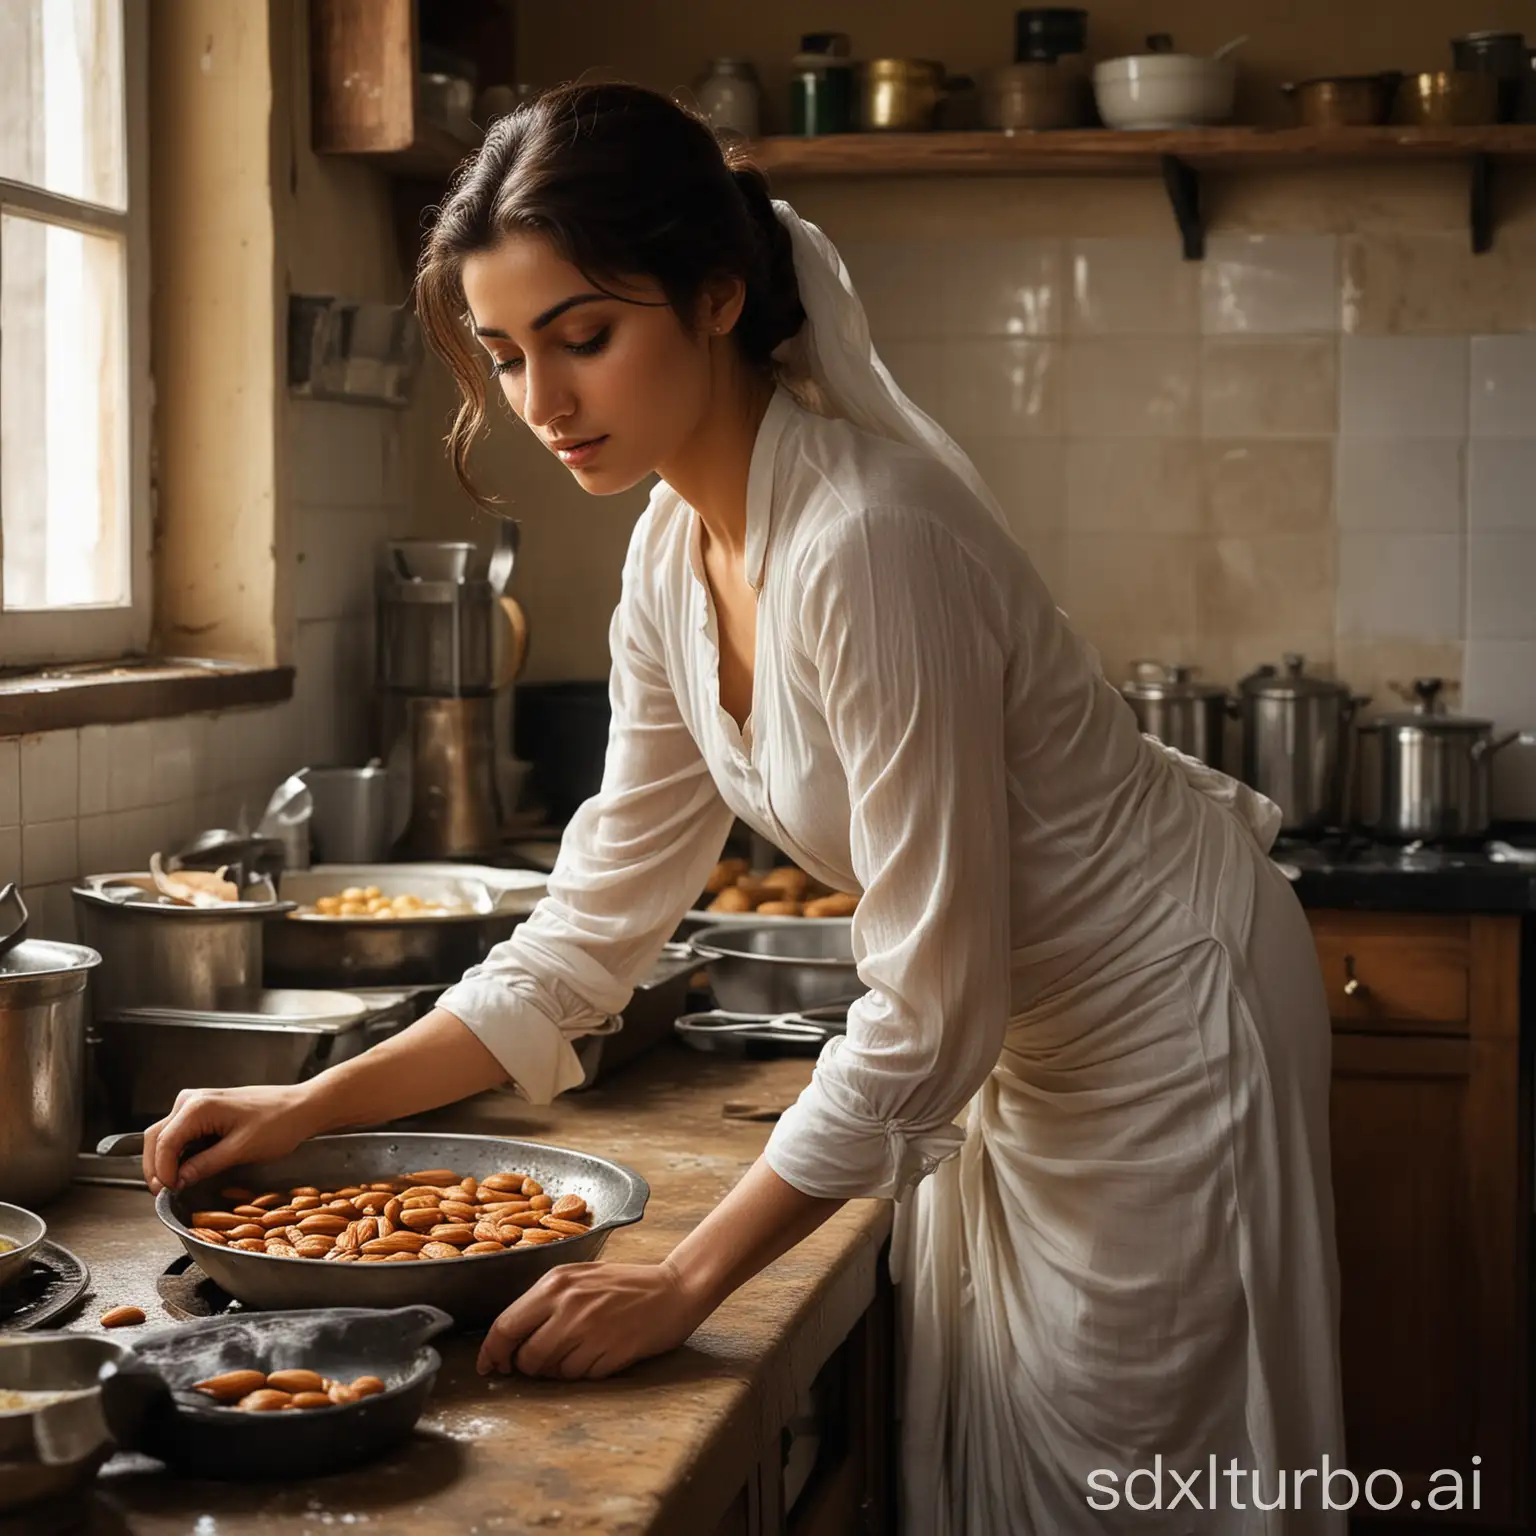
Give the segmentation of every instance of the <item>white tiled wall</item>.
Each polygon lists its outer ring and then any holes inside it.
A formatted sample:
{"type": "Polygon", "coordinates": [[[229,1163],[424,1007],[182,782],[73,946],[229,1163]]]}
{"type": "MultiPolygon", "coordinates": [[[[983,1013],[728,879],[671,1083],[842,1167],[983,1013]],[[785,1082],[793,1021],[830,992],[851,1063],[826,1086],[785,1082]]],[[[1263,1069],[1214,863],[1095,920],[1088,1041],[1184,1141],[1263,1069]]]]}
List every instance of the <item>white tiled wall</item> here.
{"type": "MultiPolygon", "coordinates": [[[[1536,303],[1536,251],[1471,259],[1462,238],[1279,233],[1215,234],[1201,263],[1185,262],[1167,235],[1077,238],[877,238],[825,221],[867,306],[876,343],[898,381],[971,452],[1061,603],[1099,648],[1111,673],[1141,653],[1190,662],[1229,685],[1255,664],[1295,649],[1375,696],[1375,708],[1401,707],[1387,684],[1433,670],[1462,685],[1451,706],[1493,716],[1501,727],[1536,729],[1536,303]]],[[[1510,748],[1497,760],[1497,811],[1536,818],[1536,749],[1510,748]]]]}

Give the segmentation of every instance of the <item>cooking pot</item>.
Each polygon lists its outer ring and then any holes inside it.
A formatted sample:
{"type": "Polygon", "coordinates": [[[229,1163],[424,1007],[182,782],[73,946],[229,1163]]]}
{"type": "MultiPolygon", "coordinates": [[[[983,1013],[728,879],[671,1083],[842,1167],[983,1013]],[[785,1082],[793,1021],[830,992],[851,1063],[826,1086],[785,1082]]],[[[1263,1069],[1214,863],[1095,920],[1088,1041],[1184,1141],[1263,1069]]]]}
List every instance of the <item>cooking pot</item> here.
{"type": "Polygon", "coordinates": [[[730,1012],[763,1015],[801,1012],[831,1005],[852,1003],[868,989],[859,977],[853,953],[851,918],[807,919],[780,924],[718,924],[702,929],[690,940],[695,954],[705,962],[710,986],[720,1007],[730,1012]]]}
{"type": "Polygon", "coordinates": [[[1348,726],[1368,698],[1352,697],[1346,684],[1306,674],[1303,656],[1292,653],[1283,657],[1283,672],[1266,663],[1239,683],[1242,730],[1242,779],[1281,808],[1283,833],[1310,834],[1341,825],[1349,802],[1348,785],[1353,762],[1348,726]]]}
{"type": "Polygon", "coordinates": [[[1494,123],[1498,115],[1500,82],[1495,75],[1466,70],[1409,73],[1399,84],[1394,101],[1393,119],[1398,123],[1426,127],[1476,126],[1494,123]]]}
{"type": "Polygon", "coordinates": [[[1282,85],[1280,89],[1291,101],[1299,123],[1306,126],[1326,128],[1383,124],[1387,121],[1401,73],[1392,71],[1363,75],[1319,77],[1282,85]]]}
{"type": "Polygon", "coordinates": [[[1491,721],[1446,713],[1440,697],[1444,684],[1441,678],[1420,678],[1404,694],[1416,701],[1409,711],[1383,715],[1361,727],[1379,739],[1379,790],[1370,830],[1385,839],[1440,840],[1483,837],[1489,827],[1491,761],[1497,752],[1517,741],[1536,745],[1536,733],[1511,732],[1495,738],[1491,721]]]}
{"type": "Polygon", "coordinates": [[[902,58],[876,58],[862,63],[857,70],[859,95],[858,124],[862,131],[926,131],[933,128],[937,111],[945,90],[945,70],[942,64],[934,61],[902,58]]]}
{"type": "Polygon", "coordinates": [[[1194,681],[1195,668],[1145,660],[1132,663],[1132,677],[1120,689],[1136,716],[1140,730],[1178,751],[1195,758],[1220,771],[1223,765],[1225,724],[1230,700],[1224,687],[1194,681]]]}
{"type": "Polygon", "coordinates": [[[0,1200],[32,1208],[58,1195],[69,1184],[82,1133],[87,978],[102,958],[95,950],[78,945],[28,940],[0,956],[0,1200]]]}

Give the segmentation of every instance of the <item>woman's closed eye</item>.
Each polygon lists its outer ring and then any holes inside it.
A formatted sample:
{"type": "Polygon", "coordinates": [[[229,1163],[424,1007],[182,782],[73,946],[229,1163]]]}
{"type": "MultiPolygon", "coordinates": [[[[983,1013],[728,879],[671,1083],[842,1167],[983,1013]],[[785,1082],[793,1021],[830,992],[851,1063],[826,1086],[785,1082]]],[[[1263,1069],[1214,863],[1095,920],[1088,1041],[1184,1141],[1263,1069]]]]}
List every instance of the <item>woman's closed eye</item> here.
{"type": "MultiPolygon", "coordinates": [[[[578,356],[592,356],[602,351],[609,341],[611,333],[611,326],[605,326],[585,341],[569,343],[565,344],[565,351],[578,356]]],[[[523,362],[523,358],[519,356],[493,361],[492,376],[498,376],[521,369],[523,362]]]]}

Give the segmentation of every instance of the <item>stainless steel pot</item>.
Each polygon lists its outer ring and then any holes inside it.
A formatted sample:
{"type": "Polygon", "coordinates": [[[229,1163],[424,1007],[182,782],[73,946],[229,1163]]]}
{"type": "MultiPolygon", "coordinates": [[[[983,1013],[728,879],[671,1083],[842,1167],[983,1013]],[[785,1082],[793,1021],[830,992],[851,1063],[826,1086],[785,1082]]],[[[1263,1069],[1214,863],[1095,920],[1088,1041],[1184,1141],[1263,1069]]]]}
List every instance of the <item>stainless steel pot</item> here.
{"type": "Polygon", "coordinates": [[[1416,701],[1412,710],[1381,716],[1361,727],[1377,737],[1379,748],[1378,789],[1370,830],[1384,839],[1441,840],[1482,837],[1490,822],[1490,779],[1493,756],[1516,740],[1536,744],[1536,733],[1511,732],[1495,738],[1491,721],[1446,713],[1440,696],[1444,685],[1440,678],[1421,678],[1405,694],[1416,701]]]}
{"type": "Polygon", "coordinates": [[[27,1207],[39,1206],[62,1191],[69,1183],[82,1134],[87,979],[102,958],[95,950],[81,946],[33,940],[18,945],[0,960],[0,1199],[27,1207]]]}
{"type": "Polygon", "coordinates": [[[802,919],[780,925],[722,924],[702,929],[690,939],[694,952],[705,961],[710,985],[721,1008],[731,1013],[772,1014],[798,1012],[828,1005],[851,1003],[868,990],[857,974],[853,957],[850,918],[802,919]]]}
{"type": "Polygon", "coordinates": [[[1132,663],[1132,676],[1120,689],[1136,716],[1141,730],[1172,748],[1219,770],[1223,769],[1225,728],[1230,701],[1227,691],[1220,686],[1195,682],[1193,667],[1145,660],[1132,663]]]}
{"type": "Polygon", "coordinates": [[[1368,699],[1352,696],[1346,684],[1306,674],[1302,655],[1286,654],[1281,673],[1266,663],[1241,681],[1239,689],[1243,744],[1241,778],[1280,807],[1283,833],[1311,834],[1344,824],[1352,760],[1349,726],[1357,711],[1368,699]]]}
{"type": "Polygon", "coordinates": [[[105,1020],[123,1009],[148,1006],[214,1011],[261,988],[264,930],[268,918],[291,911],[293,902],[251,900],[229,907],[197,908],[163,903],[125,883],[125,876],[90,875],[73,893],[82,940],[100,953],[102,966],[91,987],[92,1013],[97,1020],[105,1020]]]}

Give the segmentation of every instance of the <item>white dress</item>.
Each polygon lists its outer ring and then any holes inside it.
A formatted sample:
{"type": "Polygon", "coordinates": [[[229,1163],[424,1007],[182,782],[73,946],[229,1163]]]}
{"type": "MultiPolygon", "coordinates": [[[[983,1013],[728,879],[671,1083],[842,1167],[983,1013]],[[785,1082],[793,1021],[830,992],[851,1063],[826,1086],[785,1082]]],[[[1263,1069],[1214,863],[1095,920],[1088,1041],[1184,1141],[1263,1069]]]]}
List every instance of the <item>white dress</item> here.
{"type": "Polygon", "coordinates": [[[759,596],[753,712],[742,733],[719,703],[715,620],[692,510],[662,482],[632,537],[611,632],[613,720],[602,789],[570,822],[547,896],[523,925],[441,1000],[493,1050],[523,1093],[540,1103],[581,1079],[571,1039],[606,1026],[701,890],[737,815],[829,887],[863,893],[852,935],[866,994],[767,1144],[771,1167],[814,1196],[900,1198],[894,1253],[906,1339],[903,1473],[908,1536],[1070,1536],[1070,1532],[1342,1532],[1342,1515],[1254,1511],[1247,1469],[1261,1471],[1260,1499],[1275,1500],[1275,1475],[1343,1458],[1337,1363],[1337,1283],[1327,1136],[1330,1024],[1306,919],[1264,851],[1274,826],[1267,801],[1145,739],[1015,542],[949,471],[922,453],[806,412],[780,388],[758,431],[748,481],[746,577],[759,596]],[[1164,1475],[1163,1513],[1129,1508],[1124,1477],[1158,1458],[1185,1478],[1216,1457],[1224,1480],[1185,1494],[1164,1475]],[[1244,1471],[1237,1511],[1225,1495],[1231,1459],[1244,1471]]]}

